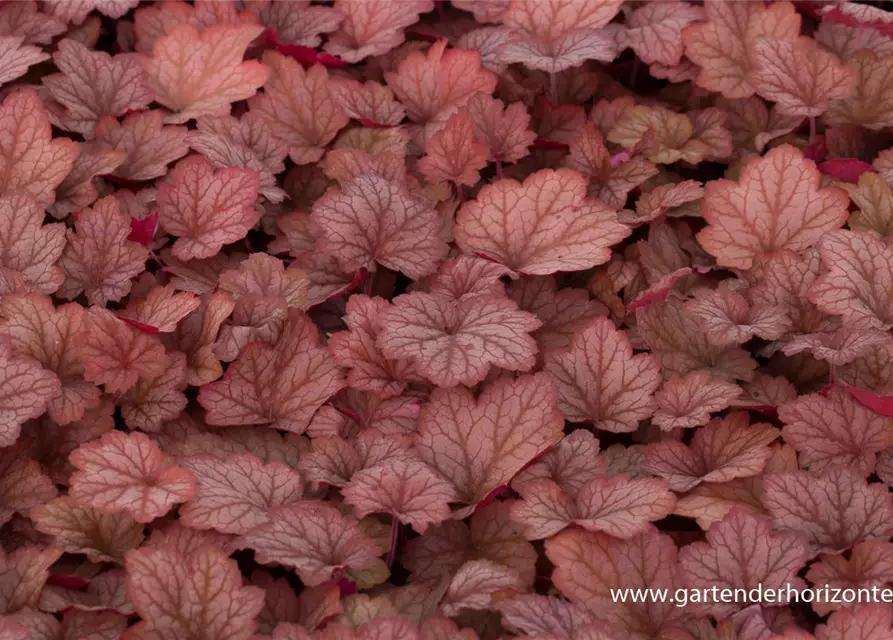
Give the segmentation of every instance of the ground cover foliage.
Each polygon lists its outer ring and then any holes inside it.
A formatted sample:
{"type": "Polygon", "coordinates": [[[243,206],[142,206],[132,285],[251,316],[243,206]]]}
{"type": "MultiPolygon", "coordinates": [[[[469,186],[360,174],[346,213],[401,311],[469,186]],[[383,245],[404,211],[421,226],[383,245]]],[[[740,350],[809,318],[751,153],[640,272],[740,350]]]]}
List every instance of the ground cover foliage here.
{"type": "Polygon", "coordinates": [[[881,604],[739,602],[614,602],[612,588],[868,588],[893,584],[893,142],[893,15],[883,3],[569,0],[468,0],[202,1],[75,0],[0,3],[0,639],[249,640],[424,640],[526,637],[572,640],[891,640],[893,607],[881,604]]]}

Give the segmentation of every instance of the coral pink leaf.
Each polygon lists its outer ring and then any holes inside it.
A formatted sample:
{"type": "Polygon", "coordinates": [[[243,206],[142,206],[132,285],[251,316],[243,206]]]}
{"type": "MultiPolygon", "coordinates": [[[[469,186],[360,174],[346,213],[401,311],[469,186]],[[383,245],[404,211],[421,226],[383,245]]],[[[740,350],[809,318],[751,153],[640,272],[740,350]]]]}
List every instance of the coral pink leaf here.
{"type": "Polygon", "coordinates": [[[370,80],[364,83],[342,77],[336,77],[331,80],[329,87],[330,92],[348,117],[355,119],[365,126],[378,128],[398,125],[405,118],[405,109],[395,98],[393,92],[387,87],[370,80]]]}
{"type": "Polygon", "coordinates": [[[318,331],[309,318],[298,310],[291,310],[279,340],[273,345],[253,343],[245,347],[237,360],[229,367],[223,380],[203,386],[199,394],[199,402],[207,411],[206,420],[210,426],[268,424],[272,427],[299,433],[303,432],[316,410],[344,385],[342,373],[329,352],[318,345],[318,331]]]}
{"type": "Polygon", "coordinates": [[[387,0],[365,0],[361,3],[350,0],[338,0],[335,9],[345,17],[340,29],[330,35],[325,49],[350,63],[356,63],[370,56],[383,55],[403,43],[405,37],[403,29],[417,22],[419,14],[431,11],[435,4],[429,0],[409,0],[398,3],[392,3],[387,0]]]}
{"type": "MultiPolygon", "coordinates": [[[[509,285],[508,296],[517,303],[521,309],[535,314],[544,325],[533,333],[542,354],[549,351],[567,348],[577,332],[589,325],[592,319],[606,314],[607,310],[603,305],[589,298],[589,293],[583,289],[565,288],[559,290],[554,277],[550,276],[541,277],[523,277],[509,285]]],[[[497,267],[496,263],[489,263],[497,267]]]]}
{"type": "Polygon", "coordinates": [[[712,181],[706,187],[702,210],[708,226],[697,234],[697,239],[708,252],[715,256],[721,266],[745,269],[751,268],[756,257],[786,249],[801,251],[814,244],[828,232],[841,227],[848,217],[846,192],[836,188],[819,188],[820,176],[813,163],[803,157],[801,152],[786,145],[774,149],[762,158],[752,160],[745,166],[737,183],[725,180],[712,181]]]}
{"type": "Polygon", "coordinates": [[[470,116],[466,110],[461,110],[451,116],[441,128],[429,138],[425,150],[426,154],[419,163],[419,170],[432,183],[451,181],[458,185],[474,186],[480,179],[480,170],[486,167],[489,153],[487,146],[475,140],[474,126],[470,116]]]}
{"type": "Polygon", "coordinates": [[[60,380],[53,372],[43,369],[40,363],[26,356],[16,354],[5,344],[0,341],[0,446],[5,447],[13,445],[19,437],[22,424],[28,420],[40,416],[47,408],[48,402],[59,396],[61,392],[60,380]]]}
{"type": "Polygon", "coordinates": [[[297,164],[315,163],[323,157],[325,147],[348,122],[348,118],[333,97],[329,87],[331,81],[329,74],[323,66],[318,64],[305,71],[295,60],[269,51],[263,58],[264,65],[270,69],[270,77],[265,86],[264,91],[249,102],[251,112],[255,114],[270,127],[272,135],[286,145],[290,157],[297,164]]]}
{"type": "Polygon", "coordinates": [[[165,514],[176,504],[190,500],[196,494],[196,481],[194,476],[168,461],[155,443],[139,432],[128,434],[116,431],[108,433],[98,440],[82,445],[71,454],[70,460],[77,470],[72,476],[69,495],[80,504],[108,513],[127,512],[138,522],[146,523],[165,514]]]}
{"type": "Polygon", "coordinates": [[[648,523],[665,517],[674,510],[677,500],[664,481],[652,479],[640,479],[630,480],[623,476],[603,476],[591,480],[582,486],[576,497],[578,512],[573,522],[584,529],[595,532],[604,532],[618,538],[630,538],[643,532],[647,527],[648,523]]]}
{"type": "Polygon", "coordinates": [[[826,234],[819,243],[819,251],[825,271],[810,290],[810,299],[825,313],[842,316],[844,323],[887,330],[893,327],[893,255],[893,249],[878,238],[866,232],[841,230],[826,234]]]}
{"type": "Polygon", "coordinates": [[[676,571],[676,547],[672,540],[652,527],[632,539],[620,540],[602,533],[593,533],[579,529],[566,530],[548,540],[545,545],[546,555],[555,566],[552,578],[554,586],[574,604],[593,614],[600,623],[615,631],[618,638],[643,638],[659,633],[662,628],[669,630],[682,619],[683,615],[673,603],[652,601],[646,602],[621,602],[611,596],[612,590],[619,588],[646,589],[672,589],[677,586],[676,571]]]}
{"type": "MultiPolygon", "coordinates": [[[[803,584],[796,576],[809,557],[806,536],[800,532],[788,531],[772,531],[771,522],[766,518],[755,516],[743,510],[733,510],[721,521],[710,527],[705,542],[696,542],[681,549],[679,555],[681,579],[689,588],[710,589],[714,587],[750,589],[758,585],[771,589],[800,588],[803,584]]],[[[704,613],[720,618],[731,615],[747,603],[722,603],[717,601],[704,604],[698,607],[704,613]]]]}
{"type": "Polygon", "coordinates": [[[882,638],[893,635],[893,611],[890,607],[879,604],[871,604],[862,607],[855,611],[848,609],[842,609],[832,614],[825,624],[821,624],[816,627],[815,634],[816,640],[869,640],[873,638],[882,638]]]}
{"type": "Polygon", "coordinates": [[[882,416],[861,404],[843,389],[831,389],[827,395],[813,394],[802,396],[779,407],[778,414],[785,426],[782,432],[783,439],[798,451],[800,464],[815,472],[820,472],[832,465],[841,465],[853,468],[868,477],[874,470],[876,454],[893,445],[893,418],[882,416]]]}
{"type": "Polygon", "coordinates": [[[527,634],[531,637],[541,636],[550,637],[550,633],[559,636],[570,634],[571,637],[580,636],[589,640],[609,640],[610,635],[601,636],[598,632],[588,635],[580,632],[595,621],[590,613],[575,605],[555,597],[535,594],[522,594],[507,600],[501,600],[498,604],[498,609],[502,614],[503,624],[509,628],[527,634]]]}
{"type": "Polygon", "coordinates": [[[529,371],[535,363],[536,343],[529,333],[542,325],[532,314],[519,310],[513,302],[503,297],[487,294],[468,295],[457,301],[423,292],[413,292],[396,297],[393,306],[385,312],[377,343],[383,354],[389,358],[411,360],[416,371],[440,387],[452,387],[458,384],[473,385],[483,380],[492,365],[515,371],[529,371]]]}
{"type": "Polygon", "coordinates": [[[716,419],[697,431],[690,445],[686,446],[681,441],[667,440],[648,445],[642,466],[647,471],[666,479],[675,491],[688,491],[702,482],[713,483],[726,482],[735,478],[756,476],[763,471],[774,450],[769,446],[779,435],[779,431],[770,425],[762,423],[750,426],[747,412],[734,412],[723,418],[716,419]]]}
{"type": "Polygon", "coordinates": [[[743,294],[723,287],[714,290],[706,289],[699,289],[694,292],[692,298],[685,305],[687,310],[694,318],[710,343],[717,346],[742,345],[754,336],[769,340],[778,340],[791,330],[791,321],[785,308],[778,306],[751,306],[743,294]]]}
{"type": "MultiPolygon", "coordinates": [[[[0,196],[0,266],[9,277],[21,277],[27,290],[48,294],[55,292],[64,281],[64,274],[57,264],[65,248],[65,227],[58,224],[44,224],[44,209],[24,193],[20,192],[6,196],[0,196]]],[[[5,294],[8,286],[0,288],[5,294]]]]}
{"type": "Polygon", "coordinates": [[[610,257],[610,248],[632,232],[618,221],[616,212],[600,202],[586,198],[586,181],[582,175],[569,169],[539,171],[529,176],[523,184],[513,180],[499,180],[482,188],[476,199],[463,205],[458,214],[455,231],[457,243],[465,252],[485,256],[519,272],[536,275],[545,275],[560,271],[584,270],[606,262],[610,257]]]}
{"type": "Polygon", "coordinates": [[[253,529],[239,539],[239,547],[254,549],[258,561],[265,564],[281,564],[295,569],[303,582],[311,587],[331,580],[334,573],[348,569],[358,571],[370,568],[376,563],[380,552],[377,545],[364,533],[354,519],[342,515],[332,505],[310,500],[295,503],[272,511],[269,515],[269,521],[253,529]]]}
{"type": "Polygon", "coordinates": [[[489,150],[489,159],[495,161],[513,163],[528,155],[530,146],[536,142],[536,134],[530,130],[530,115],[521,102],[515,102],[506,107],[501,100],[497,100],[486,94],[478,93],[468,101],[466,108],[474,124],[475,138],[486,145],[489,150]]]}
{"type": "MultiPolygon", "coordinates": [[[[420,124],[444,122],[453,112],[462,107],[477,93],[491,94],[496,87],[497,79],[494,73],[481,68],[481,57],[478,51],[452,48],[447,50],[447,41],[441,40],[431,46],[426,52],[416,51],[411,53],[398,64],[397,71],[385,73],[386,82],[406,109],[409,119],[420,124]]],[[[378,4],[386,0],[376,0],[378,4]]]]}
{"type": "Polygon", "coordinates": [[[57,495],[56,487],[50,478],[42,472],[40,464],[23,455],[23,448],[19,446],[8,446],[0,449],[0,524],[6,524],[16,512],[25,513],[31,508],[50,501],[57,495]]]}
{"type": "Polygon", "coordinates": [[[712,377],[709,373],[702,371],[695,371],[683,377],[673,377],[665,383],[662,389],[655,394],[657,409],[652,419],[653,423],[663,430],[668,431],[679,428],[687,428],[700,426],[708,423],[710,414],[723,410],[744,392],[740,387],[727,381],[712,377]]]}
{"type": "Polygon", "coordinates": [[[373,512],[388,513],[423,534],[430,524],[438,524],[450,516],[449,503],[457,501],[456,492],[452,484],[440,476],[424,463],[396,458],[362,470],[353,475],[348,485],[342,492],[345,502],[354,506],[356,515],[362,517],[373,512]]]}
{"type": "Polygon", "coordinates": [[[750,61],[753,66],[751,81],[759,95],[776,103],[780,114],[813,118],[823,114],[828,109],[830,101],[847,98],[855,91],[857,82],[856,74],[842,63],[835,55],[825,50],[812,38],[802,36],[792,40],[772,38],[761,38],[752,45],[752,55],[750,61]]]}
{"type": "Polygon", "coordinates": [[[171,361],[157,337],[144,333],[122,321],[108,310],[94,306],[85,314],[83,331],[75,337],[79,358],[84,368],[84,378],[92,383],[105,385],[105,390],[110,393],[127,391],[140,379],[155,379],[167,369],[171,361]]]}
{"type": "Polygon", "coordinates": [[[198,490],[194,498],[180,509],[180,522],[187,526],[198,529],[213,529],[223,533],[240,535],[269,520],[268,513],[270,509],[295,503],[303,497],[303,481],[299,473],[281,462],[265,463],[254,455],[248,454],[230,455],[222,458],[208,454],[199,454],[178,459],[178,464],[193,474],[197,481],[198,490]]]}
{"type": "Polygon", "coordinates": [[[700,7],[683,2],[671,1],[643,5],[630,16],[626,33],[626,38],[629,45],[646,65],[657,63],[668,66],[674,66],[682,61],[684,47],[682,37],[682,29],[691,23],[703,20],[705,11],[700,7]]]}
{"type": "Polygon", "coordinates": [[[169,354],[170,364],[161,374],[150,378],[144,377],[138,380],[134,386],[121,396],[118,404],[125,422],[130,429],[141,429],[146,432],[158,432],[162,427],[164,422],[178,417],[187,405],[187,399],[183,392],[186,387],[186,356],[182,353],[174,352],[169,354]]]}
{"type": "Polygon", "coordinates": [[[804,531],[809,535],[811,551],[841,551],[860,541],[874,539],[888,539],[893,533],[893,504],[886,486],[879,484],[869,484],[858,471],[838,466],[830,466],[820,475],[802,471],[792,471],[767,475],[763,480],[762,502],[773,517],[778,526],[804,531]]]}
{"type": "Polygon", "coordinates": [[[198,308],[200,301],[196,295],[188,292],[176,292],[174,285],[169,285],[162,287],[154,287],[147,296],[130,302],[122,315],[133,319],[142,324],[151,326],[156,328],[158,332],[169,333],[174,331],[181,320],[198,308]]]}
{"type": "Polygon", "coordinates": [[[604,475],[607,467],[605,459],[599,456],[599,443],[590,430],[578,428],[562,439],[558,444],[521,471],[512,482],[514,489],[534,480],[548,479],[557,483],[562,490],[572,496],[576,495],[585,483],[594,478],[604,475]]]}
{"type": "Polygon", "coordinates": [[[630,432],[636,429],[639,422],[651,416],[656,407],[653,396],[661,381],[660,367],[656,357],[649,354],[633,355],[633,349],[625,333],[617,329],[609,318],[595,318],[588,327],[574,335],[568,349],[546,353],[545,369],[554,379],[559,391],[559,403],[566,419],[577,422],[593,421],[598,428],[616,432],[630,432]]]}
{"type": "Polygon", "coordinates": [[[165,120],[174,123],[182,123],[200,116],[229,115],[230,103],[249,98],[268,80],[269,69],[258,61],[242,62],[247,47],[264,29],[255,24],[212,25],[199,32],[189,23],[179,25],[155,41],[151,56],[144,56],[142,62],[148,74],[150,87],[155,92],[155,101],[173,111],[165,120]]]}
{"type": "Polygon", "coordinates": [[[336,30],[343,20],[343,15],[335,8],[313,5],[306,1],[284,5],[279,3],[256,6],[253,10],[259,21],[266,26],[265,36],[272,35],[276,40],[276,44],[280,41],[310,47],[318,47],[321,41],[320,36],[336,30]]]}
{"type": "Polygon", "coordinates": [[[146,72],[134,54],[121,54],[113,56],[101,51],[92,51],[79,42],[69,39],[64,39],[58,43],[52,60],[62,73],[49,75],[42,80],[52,98],[66,108],[60,119],[63,127],[90,137],[98,121],[105,116],[118,117],[132,111],[146,109],[154,97],[146,72]]]}
{"type": "Polygon", "coordinates": [[[138,4],[138,0],[76,0],[72,2],[60,4],[53,3],[44,7],[45,12],[65,22],[75,25],[83,25],[92,11],[96,10],[106,16],[116,19],[121,18],[138,4]]]}
{"type": "Polygon", "coordinates": [[[181,126],[165,126],[162,111],[153,110],[129,114],[120,124],[116,119],[109,117],[101,119],[94,130],[94,134],[101,147],[126,152],[125,160],[113,171],[113,176],[124,180],[143,181],[163,176],[167,171],[168,164],[186,155],[189,150],[187,139],[188,128],[181,126]]]}
{"type": "Polygon", "coordinates": [[[42,205],[50,205],[55,198],[54,192],[73,168],[79,152],[78,144],[66,138],[53,139],[49,119],[41,99],[32,88],[15,90],[8,94],[0,106],[0,172],[4,177],[0,194],[8,194],[17,191],[23,192],[42,205]]]}
{"type": "Polygon", "coordinates": [[[686,57],[699,66],[695,84],[710,91],[721,92],[726,98],[746,98],[752,95],[756,89],[752,76],[754,71],[752,59],[754,46],[764,37],[785,41],[796,39],[800,30],[800,17],[791,3],[773,5],[769,7],[759,3],[729,3],[722,0],[708,0],[705,4],[707,22],[690,25],[683,31],[686,57]]]}
{"type": "Polygon", "coordinates": [[[554,385],[544,373],[515,379],[500,379],[487,386],[476,400],[465,388],[436,389],[420,413],[416,448],[421,458],[456,486],[458,501],[474,507],[494,489],[509,482],[518,471],[561,438],[563,422],[558,406],[558,394],[554,385]]]}
{"type": "Polygon", "coordinates": [[[30,511],[29,515],[38,531],[52,537],[53,545],[73,554],[85,554],[91,562],[106,562],[123,563],[124,553],[143,544],[143,525],[137,522],[126,513],[104,513],[89,507],[81,506],[69,496],[57,498],[30,511]]]}
{"type": "Polygon", "coordinates": [[[120,210],[119,202],[115,197],[109,196],[98,201],[93,208],[82,210],[77,217],[74,231],[68,230],[68,241],[58,263],[66,277],[58,292],[61,297],[71,300],[84,291],[89,303],[103,306],[110,301],[117,301],[130,292],[132,278],[144,271],[148,252],[147,248],[128,240],[130,229],[129,217],[120,210]]]}
{"type": "Polygon", "coordinates": [[[203,640],[249,640],[255,629],[254,619],[263,607],[264,593],[260,588],[243,585],[243,580],[235,561],[228,558],[226,552],[209,545],[202,546],[189,553],[184,553],[169,545],[151,545],[128,553],[126,559],[128,593],[147,630],[136,637],[147,638],[172,637],[195,638],[203,640]]]}
{"type": "MultiPolygon", "coordinates": [[[[51,419],[58,424],[64,425],[82,418],[86,409],[97,406],[99,402],[99,389],[84,380],[84,369],[79,359],[75,338],[83,329],[83,308],[75,303],[54,307],[48,298],[35,294],[10,294],[3,296],[0,312],[6,318],[2,324],[2,332],[10,339],[14,352],[26,355],[40,363],[45,372],[52,372],[62,384],[58,393],[49,398],[46,408],[51,419]]],[[[32,383],[30,387],[32,391],[40,387],[32,383]]]]}
{"type": "MultiPolygon", "coordinates": [[[[54,548],[41,548],[34,546],[24,546],[14,551],[6,552],[0,550],[0,598],[0,609],[3,613],[3,618],[8,619],[12,618],[12,614],[36,609],[39,601],[40,593],[49,576],[49,569],[61,556],[63,550],[54,548]]],[[[26,638],[33,638],[31,634],[26,638]]]]}
{"type": "Polygon", "coordinates": [[[322,250],[336,256],[345,271],[354,271],[362,267],[374,272],[377,263],[417,279],[430,274],[447,254],[448,247],[440,237],[441,215],[426,203],[410,194],[404,185],[375,173],[357,176],[341,188],[333,188],[315,202],[311,218],[323,231],[322,250]]]}
{"type": "Polygon", "coordinates": [[[501,19],[509,27],[513,29],[514,38],[508,43],[501,56],[506,62],[521,63],[530,68],[554,73],[583,64],[587,60],[593,59],[609,63],[623,50],[616,31],[605,27],[617,13],[622,3],[618,0],[607,0],[596,3],[576,2],[572,0],[560,0],[542,5],[523,2],[510,2],[501,19]]]}
{"type": "Polygon", "coordinates": [[[259,218],[254,206],[260,184],[258,174],[253,171],[236,168],[226,168],[215,171],[208,161],[200,156],[193,156],[180,161],[170,175],[170,179],[161,185],[158,192],[157,204],[160,224],[163,230],[177,237],[172,249],[173,255],[182,260],[197,258],[210,258],[219,252],[223,245],[243,239],[259,218]]]}
{"type": "Polygon", "coordinates": [[[5,84],[22,76],[27,72],[29,67],[43,61],[48,60],[50,56],[42,51],[40,47],[25,44],[26,36],[19,34],[17,35],[6,35],[0,36],[0,83],[5,84]]]}
{"type": "Polygon", "coordinates": [[[495,603],[495,593],[501,596],[524,591],[525,586],[518,573],[506,566],[486,559],[475,559],[464,563],[457,571],[450,582],[449,586],[440,603],[440,607],[445,615],[457,615],[462,609],[483,610],[492,608],[495,603]]]}
{"type": "Polygon", "coordinates": [[[382,328],[382,318],[389,306],[388,302],[380,298],[372,298],[356,293],[348,299],[345,310],[344,320],[349,330],[333,334],[329,337],[328,347],[338,364],[349,369],[347,381],[351,388],[373,392],[383,397],[398,395],[402,392],[408,382],[418,378],[414,374],[412,365],[406,360],[387,359],[378,348],[375,341],[382,328]]]}

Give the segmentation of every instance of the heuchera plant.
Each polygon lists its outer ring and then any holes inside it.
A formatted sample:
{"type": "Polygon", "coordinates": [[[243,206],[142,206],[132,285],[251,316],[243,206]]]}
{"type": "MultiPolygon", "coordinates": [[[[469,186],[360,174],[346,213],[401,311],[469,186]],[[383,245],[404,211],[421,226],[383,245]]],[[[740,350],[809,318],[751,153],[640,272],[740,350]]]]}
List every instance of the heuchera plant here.
{"type": "Polygon", "coordinates": [[[62,0],[0,3],[0,640],[494,640],[514,637],[559,640],[891,640],[893,606],[874,604],[618,600],[612,589],[861,588],[893,585],[893,116],[893,11],[854,2],[557,0],[194,0],[62,0]]]}

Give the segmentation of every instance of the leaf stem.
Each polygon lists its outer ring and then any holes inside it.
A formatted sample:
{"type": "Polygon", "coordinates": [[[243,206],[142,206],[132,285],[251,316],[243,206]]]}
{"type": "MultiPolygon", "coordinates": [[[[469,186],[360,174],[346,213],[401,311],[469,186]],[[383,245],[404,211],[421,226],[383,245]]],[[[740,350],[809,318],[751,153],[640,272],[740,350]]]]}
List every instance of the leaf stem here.
{"type": "Polygon", "coordinates": [[[496,169],[496,175],[498,179],[502,179],[503,177],[503,168],[501,159],[497,158],[495,161],[496,169]]]}
{"type": "Polygon", "coordinates": [[[550,71],[550,101],[554,106],[558,106],[557,85],[557,77],[554,71],[550,71]]]}
{"type": "Polygon", "coordinates": [[[389,568],[392,566],[395,559],[398,539],[399,535],[399,521],[393,513],[392,518],[390,544],[387,559],[387,564],[389,568]]]}
{"type": "Polygon", "coordinates": [[[816,118],[813,116],[809,118],[810,133],[809,142],[813,143],[816,137],[816,118]]]}

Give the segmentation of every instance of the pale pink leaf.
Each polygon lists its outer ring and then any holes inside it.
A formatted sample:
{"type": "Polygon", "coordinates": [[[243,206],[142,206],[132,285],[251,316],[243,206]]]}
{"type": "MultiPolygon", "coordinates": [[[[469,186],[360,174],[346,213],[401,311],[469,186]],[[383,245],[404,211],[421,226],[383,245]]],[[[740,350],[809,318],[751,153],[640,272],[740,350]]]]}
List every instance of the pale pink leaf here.
{"type": "Polygon", "coordinates": [[[588,327],[574,335],[568,349],[546,353],[545,369],[554,379],[559,391],[559,403],[566,419],[577,422],[592,421],[601,429],[616,432],[630,432],[636,429],[639,422],[651,416],[656,407],[653,396],[661,381],[660,367],[656,357],[649,354],[633,355],[633,349],[625,333],[617,329],[609,318],[595,318],[588,327]]]}
{"type": "Polygon", "coordinates": [[[846,192],[834,187],[820,188],[820,175],[812,161],[806,159],[798,149],[785,145],[774,149],[763,157],[751,160],[744,167],[737,183],[726,180],[712,181],[706,185],[702,211],[708,226],[697,234],[698,241],[723,266],[744,269],[752,268],[755,258],[763,254],[771,254],[786,249],[801,251],[810,247],[829,232],[842,226],[848,217],[846,192]]]}
{"type": "Polygon", "coordinates": [[[528,371],[535,363],[536,343],[529,333],[540,327],[540,323],[532,314],[519,310],[513,302],[503,297],[487,294],[468,295],[457,301],[423,292],[414,292],[395,297],[394,304],[384,314],[377,344],[386,357],[413,361],[417,372],[442,387],[452,387],[458,384],[473,385],[484,379],[492,364],[513,371],[528,371]]]}
{"type": "Polygon", "coordinates": [[[160,186],[157,199],[160,226],[167,232],[177,237],[172,249],[173,255],[182,260],[197,258],[209,258],[218,253],[225,244],[241,240],[256,223],[259,218],[254,206],[259,186],[259,175],[253,171],[235,168],[214,170],[210,163],[201,156],[193,156],[180,161],[171,173],[169,179],[160,186]]]}
{"type": "Polygon", "coordinates": [[[50,56],[42,51],[40,47],[24,44],[26,38],[23,34],[0,36],[0,83],[4,84],[23,76],[27,72],[29,67],[43,61],[48,60],[50,56]]]}
{"type": "Polygon", "coordinates": [[[125,513],[109,514],[79,505],[71,497],[60,497],[29,511],[29,517],[33,520],[37,530],[52,537],[53,545],[73,554],[85,554],[91,562],[107,562],[122,563],[125,552],[141,545],[144,539],[143,526],[125,513]]]}
{"type": "Polygon", "coordinates": [[[500,379],[486,387],[477,400],[464,388],[436,389],[420,414],[416,448],[421,458],[456,487],[459,502],[475,506],[493,490],[508,483],[520,469],[560,439],[563,423],[558,406],[558,396],[554,384],[543,374],[515,379],[500,379]]]}
{"type": "Polygon", "coordinates": [[[652,527],[630,540],[620,540],[604,534],[575,529],[564,531],[546,542],[546,555],[555,566],[552,578],[554,586],[573,603],[590,612],[600,624],[616,629],[619,637],[642,639],[661,635],[661,629],[669,631],[686,615],[672,602],[654,600],[621,602],[611,595],[614,589],[674,589],[678,584],[676,574],[676,547],[672,540],[652,527]]]}
{"type": "Polygon", "coordinates": [[[336,571],[367,569],[375,564],[380,552],[376,544],[365,535],[354,519],[342,515],[331,505],[316,501],[301,501],[273,511],[268,522],[257,527],[241,537],[239,544],[242,548],[254,549],[257,561],[266,564],[280,564],[294,568],[305,584],[315,586],[330,580],[336,571]]]}
{"type": "Polygon", "coordinates": [[[138,522],[146,523],[167,513],[174,505],[191,499],[196,493],[196,480],[191,474],[167,460],[156,444],[140,433],[127,434],[116,431],[107,434],[98,440],[82,445],[71,454],[70,460],[77,470],[71,477],[69,495],[81,504],[107,513],[128,512],[138,522]]]}
{"type": "Polygon", "coordinates": [[[348,118],[329,90],[330,76],[324,66],[318,64],[305,71],[296,60],[275,52],[267,52],[263,58],[263,63],[270,73],[263,92],[250,101],[250,110],[271,127],[271,134],[287,147],[290,158],[297,164],[315,163],[322,158],[325,148],[348,122],[348,118]]]}
{"type": "Polygon", "coordinates": [[[66,299],[72,299],[84,292],[89,303],[103,306],[110,301],[117,301],[130,292],[133,278],[145,270],[145,263],[149,254],[148,249],[128,239],[131,230],[129,217],[121,211],[118,200],[113,197],[106,197],[98,201],[92,209],[84,209],[78,215],[74,230],[69,229],[67,233],[67,243],[58,264],[66,277],[57,294],[66,299]]]}
{"type": "Polygon", "coordinates": [[[819,251],[825,271],[810,290],[810,299],[825,313],[840,316],[845,323],[876,328],[887,331],[893,326],[893,278],[890,274],[893,266],[893,249],[876,237],[866,232],[842,230],[826,234],[819,243],[819,251]]]}
{"type": "Polygon", "coordinates": [[[58,42],[53,61],[61,73],[49,75],[43,78],[43,83],[54,100],[66,108],[61,117],[63,127],[90,137],[98,121],[105,116],[116,118],[130,111],[137,111],[147,108],[154,98],[153,92],[150,88],[147,74],[136,57],[131,54],[120,54],[112,56],[102,51],[92,51],[82,44],[68,38],[58,42]]]}
{"type": "Polygon", "coordinates": [[[457,215],[455,232],[457,243],[465,252],[477,254],[499,262],[513,270],[532,275],[545,275],[559,271],[584,270],[608,261],[611,247],[630,234],[630,229],[618,221],[616,212],[597,200],[586,199],[586,180],[576,171],[560,169],[539,171],[531,175],[522,183],[506,179],[484,186],[475,199],[464,204],[457,215]]]}
{"type": "Polygon", "coordinates": [[[291,504],[300,500],[303,493],[303,481],[299,473],[281,462],[264,463],[261,459],[249,454],[230,455],[222,458],[207,454],[199,454],[178,459],[178,465],[193,474],[197,482],[198,490],[194,497],[180,509],[180,521],[187,526],[199,529],[214,529],[222,533],[240,535],[269,520],[268,513],[270,509],[291,504]]]}
{"type": "Polygon", "coordinates": [[[180,637],[207,640],[249,640],[255,629],[254,619],[263,606],[264,596],[262,589],[251,586],[243,586],[243,580],[235,561],[228,558],[226,553],[209,545],[201,546],[191,553],[184,553],[169,545],[151,545],[128,553],[126,560],[128,594],[150,635],[137,636],[144,638],[180,637]]]}
{"type": "Polygon", "coordinates": [[[239,357],[228,369],[223,379],[203,386],[200,391],[199,402],[207,410],[206,421],[214,426],[266,424],[295,433],[302,433],[316,410],[344,385],[342,373],[327,350],[318,346],[318,331],[309,318],[298,310],[291,310],[281,335],[274,345],[253,343],[244,348],[239,357]]]}
{"type": "Polygon", "coordinates": [[[711,414],[725,409],[733,401],[742,395],[743,391],[739,386],[727,381],[712,377],[708,372],[695,371],[683,377],[672,377],[655,395],[657,409],[651,421],[664,431],[680,428],[700,427],[708,422],[711,414]]]}
{"type": "MultiPolygon", "coordinates": [[[[773,532],[770,520],[736,509],[708,529],[705,542],[696,542],[681,549],[679,554],[680,578],[687,587],[697,589],[710,589],[715,586],[721,589],[751,589],[759,585],[766,589],[801,588],[803,584],[796,574],[809,558],[807,539],[801,532],[787,531],[773,532]]],[[[720,618],[728,616],[743,608],[746,602],[727,603],[708,602],[696,607],[698,611],[720,618]]]]}
{"type": "Polygon", "coordinates": [[[344,269],[352,271],[362,268],[374,271],[377,263],[416,279],[431,274],[446,255],[448,247],[440,237],[441,218],[437,211],[422,200],[412,195],[404,185],[375,173],[369,173],[355,178],[341,188],[333,188],[313,205],[312,220],[324,231],[320,249],[335,256],[344,269]]]}
{"type": "Polygon", "coordinates": [[[844,389],[833,389],[826,395],[810,394],[781,405],[778,410],[779,417],[785,425],[782,431],[783,439],[798,451],[800,464],[818,474],[831,465],[843,465],[858,471],[866,476],[872,473],[875,466],[876,454],[893,445],[893,419],[878,414],[854,400],[844,389]]]}
{"type": "Polygon", "coordinates": [[[893,535],[893,504],[886,486],[879,484],[868,484],[858,471],[838,466],[830,466],[821,475],[803,471],[792,471],[767,475],[763,481],[762,501],[778,526],[804,531],[809,535],[811,551],[841,551],[860,541],[875,539],[886,539],[893,535]]]}
{"type": "Polygon", "coordinates": [[[763,423],[749,425],[747,412],[734,412],[723,418],[715,419],[697,431],[689,446],[679,441],[667,440],[648,445],[642,465],[644,469],[667,480],[673,490],[681,492],[689,490],[701,483],[722,483],[736,478],[756,476],[763,471],[773,452],[769,446],[779,435],[778,429],[763,423]]]}
{"type": "Polygon", "coordinates": [[[426,464],[419,462],[398,459],[388,460],[360,471],[353,475],[348,485],[342,492],[345,502],[354,506],[356,515],[361,518],[369,513],[388,513],[423,534],[430,524],[437,524],[450,516],[449,503],[457,500],[456,492],[452,484],[441,477],[426,464]]]}
{"type": "Polygon", "coordinates": [[[42,101],[34,89],[24,88],[9,93],[0,106],[0,172],[5,177],[0,193],[7,194],[20,190],[42,205],[50,205],[55,197],[54,191],[70,172],[79,153],[77,143],[65,138],[52,138],[51,126],[42,101]]]}
{"type": "Polygon", "coordinates": [[[270,74],[267,67],[255,60],[242,62],[247,47],[264,29],[257,24],[213,25],[199,32],[190,24],[184,22],[156,40],[151,55],[142,58],[156,101],[172,111],[166,120],[173,123],[182,123],[199,116],[229,115],[230,103],[249,98],[264,84],[270,74]]]}

